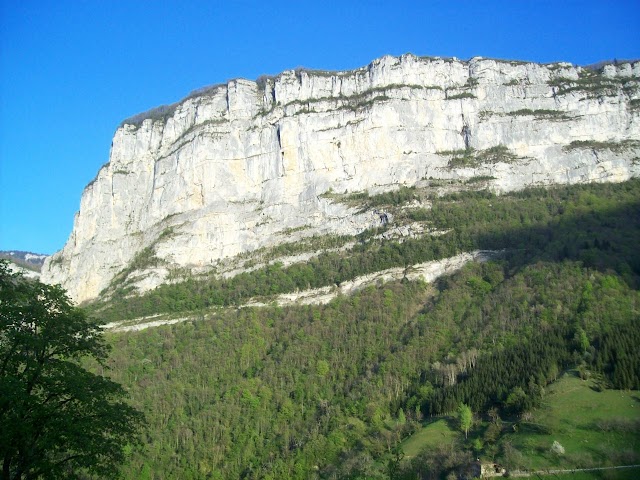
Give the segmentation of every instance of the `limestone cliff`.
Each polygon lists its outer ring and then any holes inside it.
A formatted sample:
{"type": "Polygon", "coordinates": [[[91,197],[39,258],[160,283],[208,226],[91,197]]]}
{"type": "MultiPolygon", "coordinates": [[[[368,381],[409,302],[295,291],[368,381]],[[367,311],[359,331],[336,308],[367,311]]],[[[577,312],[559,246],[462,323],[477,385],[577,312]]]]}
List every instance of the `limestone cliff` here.
{"type": "Polygon", "coordinates": [[[144,265],[146,274],[136,282],[140,289],[152,288],[177,269],[203,270],[224,258],[296,238],[323,233],[356,234],[371,225],[375,218],[334,202],[326,192],[380,191],[418,183],[427,177],[463,179],[481,176],[488,178],[494,191],[507,191],[535,185],[597,181],[621,181],[640,173],[640,62],[605,66],[598,71],[562,63],[546,65],[476,58],[466,61],[405,55],[399,58],[385,56],[358,70],[339,72],[294,70],[257,81],[237,80],[196,92],[179,103],[144,113],[122,123],[115,134],[109,159],[83,193],[73,230],[65,248],[48,259],[43,270],[43,281],[62,284],[78,302],[94,298],[115,278],[144,265]]]}

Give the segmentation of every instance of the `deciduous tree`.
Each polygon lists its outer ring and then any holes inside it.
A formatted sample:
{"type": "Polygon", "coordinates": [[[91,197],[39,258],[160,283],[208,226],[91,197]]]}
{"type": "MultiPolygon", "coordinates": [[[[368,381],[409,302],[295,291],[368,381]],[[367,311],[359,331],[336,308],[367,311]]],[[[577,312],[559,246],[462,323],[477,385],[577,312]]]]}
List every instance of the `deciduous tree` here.
{"type": "Polygon", "coordinates": [[[2,465],[1,480],[78,478],[90,475],[113,477],[118,465],[124,461],[126,450],[137,443],[137,434],[142,415],[124,400],[125,393],[121,386],[105,377],[91,373],[80,362],[88,358],[104,364],[108,349],[98,325],[87,317],[81,309],[75,307],[62,288],[28,280],[10,270],[8,262],[0,261],[0,461],[2,465]]]}
{"type": "Polygon", "coordinates": [[[470,408],[468,405],[461,403],[458,408],[458,419],[460,424],[460,428],[465,434],[465,438],[467,438],[469,429],[471,428],[472,422],[472,413],[470,408]]]}

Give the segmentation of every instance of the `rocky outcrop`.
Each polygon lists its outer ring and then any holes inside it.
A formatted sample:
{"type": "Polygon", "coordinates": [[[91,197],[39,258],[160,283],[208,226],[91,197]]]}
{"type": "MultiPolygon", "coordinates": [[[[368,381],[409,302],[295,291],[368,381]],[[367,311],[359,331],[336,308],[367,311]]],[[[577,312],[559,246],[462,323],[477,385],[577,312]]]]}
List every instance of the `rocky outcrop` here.
{"type": "MultiPolygon", "coordinates": [[[[378,285],[393,281],[401,280],[420,281],[431,283],[442,276],[449,275],[459,270],[470,261],[482,262],[499,258],[503,252],[495,251],[473,251],[444,259],[412,265],[405,268],[393,268],[355,278],[342,284],[277,295],[268,304],[252,299],[241,307],[263,307],[276,304],[280,306],[320,304],[326,304],[341,295],[351,295],[371,285],[378,285]]],[[[175,318],[164,318],[161,314],[153,316],[113,322],[102,325],[103,329],[121,332],[132,331],[139,331],[144,329],[196,320],[198,317],[190,316],[175,318]]]]}
{"type": "Polygon", "coordinates": [[[449,179],[489,178],[494,191],[507,191],[535,185],[597,181],[621,181],[640,173],[640,62],[605,66],[599,72],[563,63],[547,65],[476,58],[467,61],[407,56],[379,58],[366,67],[347,72],[291,71],[257,81],[237,80],[197,92],[177,104],[147,112],[122,123],[115,133],[109,161],[84,191],[71,235],[64,249],[47,260],[43,270],[43,280],[62,284],[78,302],[94,298],[118,276],[141,269],[148,275],[137,283],[147,289],[165,281],[175,268],[206,269],[222,258],[314,234],[356,234],[379,220],[335,202],[325,192],[383,191],[431,177],[449,179]]]}

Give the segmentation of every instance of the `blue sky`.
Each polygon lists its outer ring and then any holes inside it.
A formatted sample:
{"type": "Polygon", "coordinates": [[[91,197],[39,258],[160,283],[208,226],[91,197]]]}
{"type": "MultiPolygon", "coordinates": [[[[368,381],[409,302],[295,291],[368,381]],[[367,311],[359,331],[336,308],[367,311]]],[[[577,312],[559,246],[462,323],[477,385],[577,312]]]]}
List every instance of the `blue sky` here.
{"type": "Polygon", "coordinates": [[[329,70],[358,68],[385,54],[399,55],[409,52],[419,55],[454,56],[464,59],[480,56],[543,62],[566,61],[583,65],[606,59],[640,58],[640,1],[545,1],[464,1],[250,1],[158,1],[111,0],[97,1],[0,0],[0,250],[18,249],[50,254],[62,248],[69,236],[82,191],[108,159],[112,136],[119,123],[125,118],[155,106],[175,102],[196,88],[240,77],[251,79],[301,66],[329,70]]]}

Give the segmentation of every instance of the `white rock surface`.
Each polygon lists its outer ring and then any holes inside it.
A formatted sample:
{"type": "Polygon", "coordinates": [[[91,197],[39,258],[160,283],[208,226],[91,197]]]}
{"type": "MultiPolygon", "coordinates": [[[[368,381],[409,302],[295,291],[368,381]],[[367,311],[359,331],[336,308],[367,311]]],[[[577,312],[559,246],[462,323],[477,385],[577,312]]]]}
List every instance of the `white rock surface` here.
{"type": "MultiPolygon", "coordinates": [[[[484,262],[499,257],[504,253],[499,251],[476,251],[465,253],[435,261],[427,262],[413,265],[407,268],[391,268],[373,274],[361,276],[337,286],[325,287],[278,295],[268,304],[252,300],[241,306],[244,307],[262,307],[275,304],[281,306],[295,305],[326,304],[340,295],[351,295],[371,285],[378,285],[404,278],[411,281],[419,280],[430,283],[445,275],[449,275],[459,270],[469,261],[484,262]]],[[[102,326],[103,329],[116,332],[137,331],[159,326],[194,321],[198,317],[191,316],[175,318],[161,318],[162,314],[137,319],[112,322],[102,326]]]]}
{"type": "MultiPolygon", "coordinates": [[[[328,303],[339,295],[349,296],[361,290],[370,285],[386,283],[403,279],[412,281],[419,280],[429,283],[444,275],[449,275],[460,269],[467,263],[471,261],[483,262],[500,256],[503,252],[495,251],[476,251],[463,253],[453,257],[413,265],[408,268],[397,267],[361,276],[349,281],[344,282],[338,286],[329,286],[297,292],[282,294],[278,295],[274,302],[281,306],[297,304],[324,304],[328,303]]],[[[266,306],[262,303],[255,301],[246,303],[246,306],[266,306]]]]}
{"type": "Polygon", "coordinates": [[[468,178],[484,174],[496,177],[491,186],[498,191],[508,191],[534,184],[571,183],[595,181],[622,181],[640,173],[639,147],[624,150],[562,149],[576,140],[617,142],[640,139],[639,98],[640,63],[607,66],[602,75],[615,85],[603,96],[581,88],[563,92],[549,83],[556,78],[578,79],[586,75],[583,69],[566,64],[544,65],[476,58],[467,62],[405,55],[399,58],[385,56],[360,69],[344,72],[287,71],[261,84],[241,79],[197,93],[169,109],[164,118],[124,123],[114,135],[110,158],[83,192],[73,231],[65,247],[45,262],[42,280],[63,285],[77,302],[95,298],[145,247],[151,247],[160,261],[139,285],[146,290],[166,280],[171,268],[203,269],[225,257],[318,233],[356,234],[372,224],[371,215],[359,214],[320,195],[332,188],[334,192],[381,191],[403,184],[411,185],[424,178],[468,178]],[[449,169],[449,156],[437,153],[465,148],[462,131],[466,124],[470,130],[470,147],[481,150],[503,144],[521,159],[517,162],[487,164],[472,168],[449,169]],[[562,112],[568,119],[545,115],[512,114],[523,109],[562,112]],[[462,93],[476,98],[454,98],[462,93]]]}
{"type": "Polygon", "coordinates": [[[41,280],[41,273],[31,270],[25,268],[14,263],[10,262],[8,265],[9,270],[14,273],[20,273],[26,278],[37,280],[41,280]]]}

